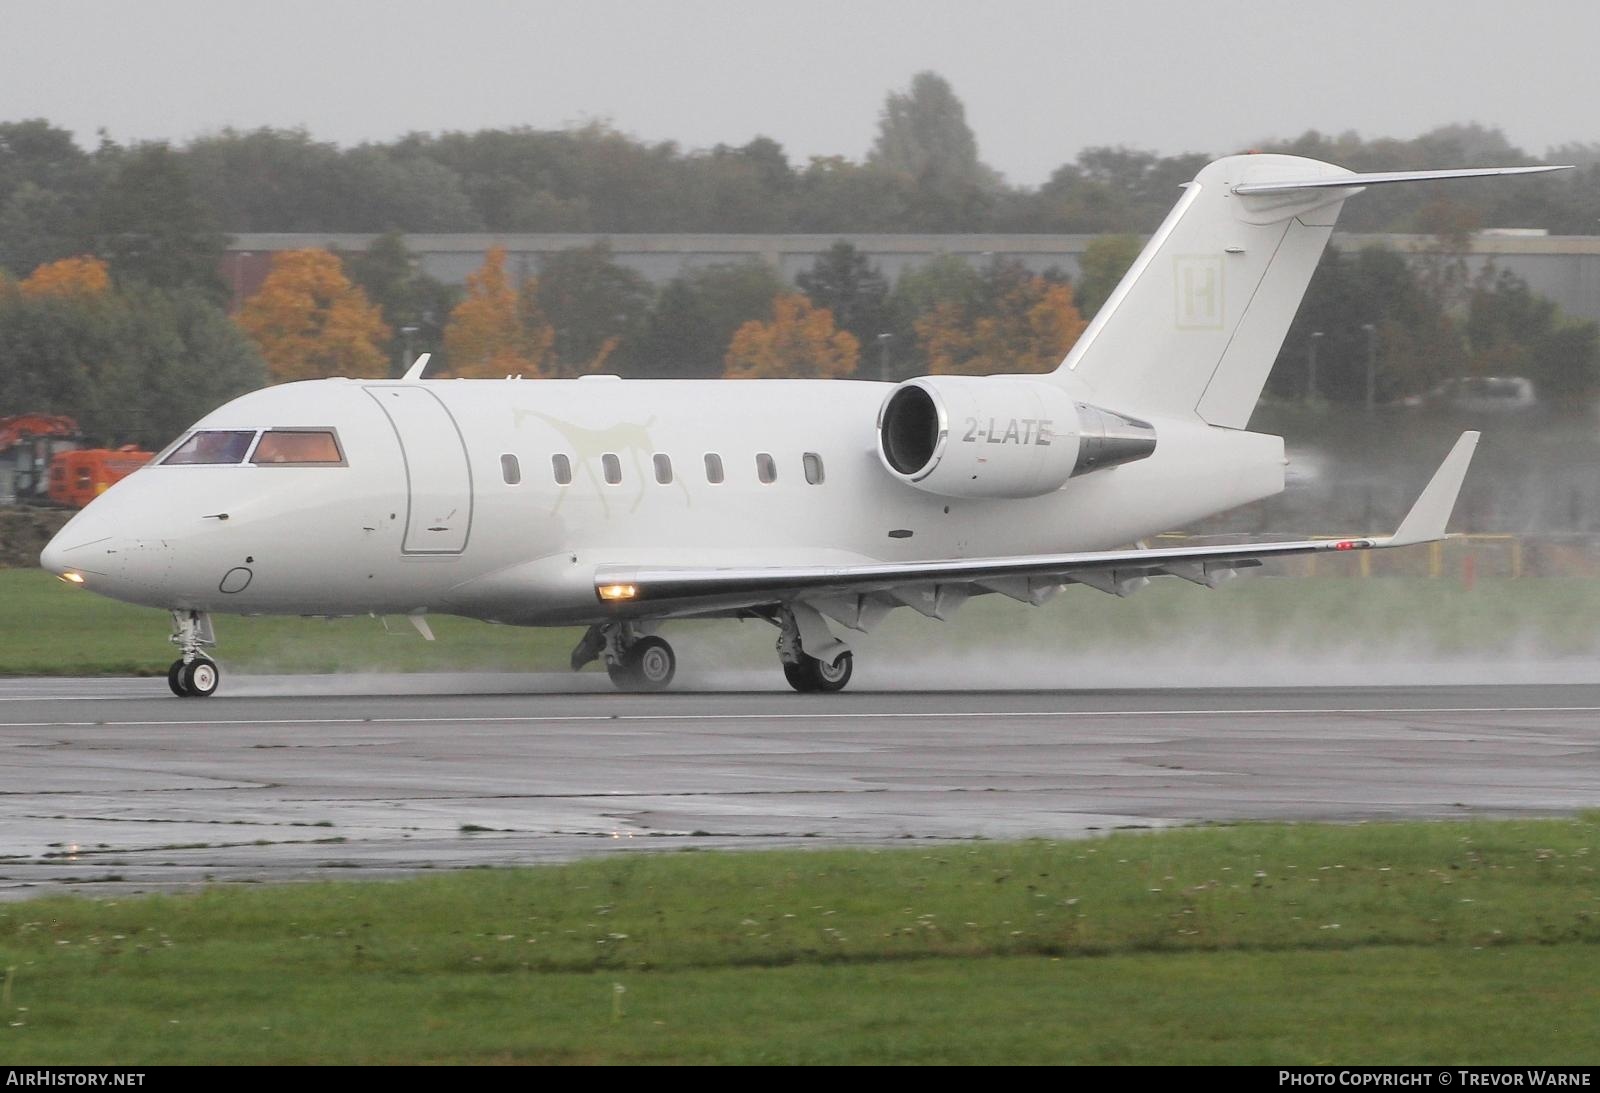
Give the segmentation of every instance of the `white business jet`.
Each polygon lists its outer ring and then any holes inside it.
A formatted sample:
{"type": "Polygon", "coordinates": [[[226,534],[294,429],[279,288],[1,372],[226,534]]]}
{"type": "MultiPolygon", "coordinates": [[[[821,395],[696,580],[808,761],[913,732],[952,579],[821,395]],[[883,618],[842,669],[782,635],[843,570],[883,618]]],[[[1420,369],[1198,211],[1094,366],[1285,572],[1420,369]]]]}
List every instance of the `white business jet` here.
{"type": "Polygon", "coordinates": [[[852,654],[840,631],[864,631],[897,606],[945,619],[971,596],[993,592],[1035,605],[1073,582],[1123,596],[1162,574],[1206,585],[1275,556],[1397,547],[1442,538],[1477,437],[1464,433],[1393,536],[1145,550],[1127,544],[1282,491],[1285,462],[1281,438],[1246,432],[1247,422],[1343,202],[1369,185],[1559,169],[1536,167],[1366,174],[1287,155],[1245,155],[1215,161],[1199,173],[1061,366],[1050,375],[928,376],[897,384],[827,381],[424,380],[425,357],[398,380],[328,379],[275,386],[228,402],[72,519],[41,554],[41,565],[69,581],[121,600],[171,610],[179,653],[168,679],[178,696],[210,696],[219,686],[212,614],[405,615],[429,638],[426,614],[438,612],[515,625],[587,625],[571,665],[601,659],[619,687],[655,691],[671,682],[676,656],[656,631],[664,620],[691,617],[761,618],[774,625],[783,674],[797,691],[840,691],[852,676],[852,654]]]}

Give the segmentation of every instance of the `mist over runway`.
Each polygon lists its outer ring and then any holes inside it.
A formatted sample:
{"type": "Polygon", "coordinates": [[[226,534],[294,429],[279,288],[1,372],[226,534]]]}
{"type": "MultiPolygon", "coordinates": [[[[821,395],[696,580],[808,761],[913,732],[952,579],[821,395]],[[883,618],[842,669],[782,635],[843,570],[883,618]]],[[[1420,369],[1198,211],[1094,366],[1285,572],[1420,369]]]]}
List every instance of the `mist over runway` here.
{"type": "Polygon", "coordinates": [[[590,676],[235,677],[227,693],[206,701],[174,701],[162,680],[33,679],[0,683],[0,897],[19,898],[61,890],[103,895],[219,882],[381,878],[434,869],[535,864],[617,852],[862,845],[916,846],[979,838],[1074,838],[1109,829],[1237,820],[1381,820],[1565,814],[1600,803],[1600,684],[1541,682],[1493,686],[1102,689],[973,692],[859,691],[823,697],[764,690],[634,695],[592,690],[590,676]]]}

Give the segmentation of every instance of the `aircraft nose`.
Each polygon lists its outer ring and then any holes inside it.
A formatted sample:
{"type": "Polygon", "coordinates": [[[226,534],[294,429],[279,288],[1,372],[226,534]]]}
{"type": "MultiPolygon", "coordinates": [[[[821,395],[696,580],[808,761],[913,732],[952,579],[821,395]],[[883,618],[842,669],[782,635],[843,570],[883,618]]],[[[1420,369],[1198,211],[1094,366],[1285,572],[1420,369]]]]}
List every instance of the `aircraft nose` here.
{"type": "Polygon", "coordinates": [[[45,570],[58,576],[62,574],[66,567],[64,559],[64,550],[59,532],[46,545],[41,552],[39,558],[39,565],[45,570]]]}
{"type": "Polygon", "coordinates": [[[112,542],[113,528],[95,515],[84,511],[74,516],[44,547],[39,556],[41,568],[60,576],[80,570],[103,572],[106,568],[107,548],[112,542]]]}

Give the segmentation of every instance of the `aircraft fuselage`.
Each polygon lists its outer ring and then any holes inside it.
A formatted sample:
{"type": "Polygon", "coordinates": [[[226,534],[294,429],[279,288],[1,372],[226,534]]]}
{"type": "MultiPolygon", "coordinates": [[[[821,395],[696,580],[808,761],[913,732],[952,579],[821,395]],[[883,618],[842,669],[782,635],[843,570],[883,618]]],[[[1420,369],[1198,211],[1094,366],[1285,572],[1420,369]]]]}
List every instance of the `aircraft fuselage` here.
{"type": "MultiPolygon", "coordinates": [[[[627,381],[599,377],[572,381],[310,381],[265,389],[234,400],[197,423],[195,431],[331,430],[338,440],[339,462],[274,464],[263,457],[224,463],[155,463],[122,481],[78,515],[47,549],[44,565],[80,573],[88,588],[126,601],[177,610],[214,613],[334,615],[441,612],[521,625],[595,622],[610,616],[596,598],[593,575],[598,565],[824,565],[1002,556],[1112,548],[1275,493],[1284,486],[1281,439],[1189,421],[1153,420],[1160,444],[1150,458],[1076,479],[1044,496],[1020,499],[957,499],[923,491],[896,478],[882,465],[875,442],[875,417],[891,385],[849,381],[627,381]]],[[[1037,443],[1043,426],[1033,422],[954,423],[988,445],[1037,443]]]]}

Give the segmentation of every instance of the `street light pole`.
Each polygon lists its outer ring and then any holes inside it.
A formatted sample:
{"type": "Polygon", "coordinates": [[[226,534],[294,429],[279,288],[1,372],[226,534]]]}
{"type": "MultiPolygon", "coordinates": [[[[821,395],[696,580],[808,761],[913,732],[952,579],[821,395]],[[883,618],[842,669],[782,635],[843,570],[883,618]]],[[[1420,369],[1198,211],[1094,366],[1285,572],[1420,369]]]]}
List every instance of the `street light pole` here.
{"type": "Polygon", "coordinates": [[[879,333],[876,338],[880,348],[880,379],[886,382],[890,381],[890,344],[895,336],[891,333],[879,333]]]}
{"type": "Polygon", "coordinates": [[[246,261],[252,257],[252,253],[247,251],[235,252],[233,267],[233,292],[231,314],[237,314],[242,304],[243,296],[243,267],[246,261]]]}
{"type": "Polygon", "coordinates": [[[1317,397],[1317,357],[1320,340],[1325,336],[1323,331],[1314,331],[1310,336],[1308,354],[1308,376],[1306,398],[1308,405],[1314,403],[1317,397]]]}
{"type": "Polygon", "coordinates": [[[1368,347],[1365,400],[1366,412],[1369,416],[1374,412],[1375,396],[1376,348],[1377,344],[1376,329],[1375,324],[1367,323],[1361,327],[1367,333],[1368,347]]]}
{"type": "Polygon", "coordinates": [[[418,332],[419,328],[414,325],[403,325],[400,329],[404,342],[402,351],[403,355],[401,363],[400,373],[403,374],[405,370],[409,368],[413,361],[413,338],[418,332]]]}

